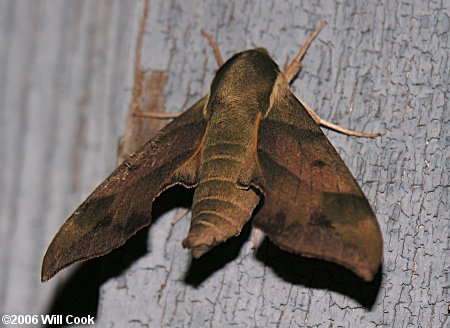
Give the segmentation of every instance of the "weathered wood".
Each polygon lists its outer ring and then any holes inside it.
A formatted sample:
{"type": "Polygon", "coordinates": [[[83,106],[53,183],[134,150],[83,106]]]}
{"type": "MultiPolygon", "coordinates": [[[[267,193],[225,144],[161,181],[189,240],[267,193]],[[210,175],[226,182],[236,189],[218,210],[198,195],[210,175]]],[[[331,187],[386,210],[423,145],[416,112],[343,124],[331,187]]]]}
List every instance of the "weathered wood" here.
{"type": "MultiPolygon", "coordinates": [[[[65,286],[73,271],[69,270],[46,285],[38,282],[42,257],[49,242],[61,224],[83,198],[114,168],[118,137],[123,133],[126,110],[130,102],[133,83],[134,44],[139,23],[133,19],[141,15],[142,3],[138,2],[132,6],[119,1],[0,1],[0,140],[0,160],[3,168],[0,174],[0,312],[34,314],[46,312],[54,305],[71,304],[68,300],[54,298],[58,288],[65,286]]],[[[87,296],[89,288],[77,287],[72,290],[85,290],[87,296]]]]}
{"type": "MultiPolygon", "coordinates": [[[[326,119],[349,129],[387,133],[377,140],[347,137],[327,130],[328,136],[354,174],[374,208],[385,237],[385,265],[373,283],[367,285],[340,267],[319,261],[301,258],[282,252],[262,238],[256,254],[251,251],[250,225],[242,236],[225,244],[195,263],[180,245],[189,228],[189,219],[180,220],[169,237],[170,220],[178,210],[162,215],[149,229],[137,235],[129,244],[105,259],[97,320],[98,326],[153,327],[251,327],[346,326],[351,327],[406,326],[446,327],[449,323],[446,305],[450,302],[449,189],[450,152],[449,75],[449,26],[450,6],[445,2],[400,2],[391,0],[356,2],[328,1],[247,1],[151,0],[141,52],[141,71],[167,73],[168,80],[164,89],[165,107],[170,112],[182,110],[206,93],[217,65],[206,39],[199,34],[202,26],[215,38],[225,59],[240,50],[264,45],[281,66],[293,57],[312,29],[323,19],[329,23],[306,54],[303,70],[292,86],[296,94],[326,119]]],[[[0,1],[0,79],[0,214],[0,308],[2,313],[44,313],[53,303],[70,304],[64,308],[53,307],[53,313],[79,311],[68,289],[96,291],[94,273],[86,277],[87,270],[103,261],[81,266],[80,270],[67,270],[42,286],[39,281],[40,262],[51,238],[70,213],[114,167],[118,138],[124,133],[127,112],[132,101],[136,44],[144,2],[98,1],[9,1],[0,1]]],[[[183,204],[173,192],[160,201],[159,213],[174,204],[183,204]]]]}

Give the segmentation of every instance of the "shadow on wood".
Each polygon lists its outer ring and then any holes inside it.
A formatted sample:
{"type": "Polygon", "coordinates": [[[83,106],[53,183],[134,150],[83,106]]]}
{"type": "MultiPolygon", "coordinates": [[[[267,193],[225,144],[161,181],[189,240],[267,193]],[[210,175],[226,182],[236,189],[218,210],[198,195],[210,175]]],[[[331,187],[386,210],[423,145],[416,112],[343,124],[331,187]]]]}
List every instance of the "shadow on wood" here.
{"type": "MultiPolygon", "coordinates": [[[[95,316],[97,312],[98,304],[98,294],[100,283],[100,272],[102,259],[96,259],[91,261],[85,262],[79,265],[67,282],[56,291],[53,301],[49,309],[46,313],[52,315],[62,315],[64,319],[68,314],[75,316],[83,317],[88,315],[95,316]]],[[[43,327],[65,327],[71,325],[61,324],[62,325],[48,324],[43,327]]]]}
{"type": "Polygon", "coordinates": [[[237,236],[229,239],[225,242],[215,247],[202,256],[198,259],[193,259],[189,269],[185,277],[185,282],[189,285],[196,287],[202,283],[215,272],[221,269],[228,263],[237,258],[244,243],[248,240],[251,230],[251,220],[244,225],[241,234],[237,236]]]}
{"type": "Polygon", "coordinates": [[[282,279],[295,285],[302,285],[308,288],[325,289],[345,295],[355,300],[364,307],[369,310],[373,307],[381,285],[382,275],[382,265],[371,283],[366,282],[347,269],[334,263],[323,260],[304,257],[283,251],[275,245],[266,237],[256,252],[256,257],[262,262],[269,267],[282,279]]]}
{"type": "MultiPolygon", "coordinates": [[[[302,285],[306,288],[325,289],[345,295],[355,300],[365,308],[369,310],[373,307],[381,285],[382,275],[382,266],[371,283],[367,283],[349,270],[341,266],[334,263],[318,259],[308,258],[286,252],[280,249],[266,237],[256,252],[256,258],[269,267],[283,280],[296,285],[302,285]]],[[[186,283],[195,287],[199,286],[215,272],[221,269],[228,263],[233,260],[238,256],[242,246],[248,239],[251,231],[251,221],[244,226],[241,234],[214,248],[197,260],[193,260],[185,278],[186,283]]]]}

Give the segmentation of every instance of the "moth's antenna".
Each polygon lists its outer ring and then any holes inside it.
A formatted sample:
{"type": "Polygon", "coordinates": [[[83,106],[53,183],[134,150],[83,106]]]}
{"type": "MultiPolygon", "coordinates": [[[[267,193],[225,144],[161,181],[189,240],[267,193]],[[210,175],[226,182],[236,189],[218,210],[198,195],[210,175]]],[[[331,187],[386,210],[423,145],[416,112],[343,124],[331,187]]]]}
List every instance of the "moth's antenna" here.
{"type": "Polygon", "coordinates": [[[222,66],[224,62],[220,53],[220,51],[216,43],[209,33],[205,31],[202,27],[201,32],[201,34],[205,37],[206,37],[210,45],[213,49],[214,53],[215,56],[220,67],[221,66],[222,66]]]}
{"type": "Polygon", "coordinates": [[[285,76],[289,84],[292,80],[293,80],[300,70],[302,66],[302,60],[305,54],[311,43],[316,37],[321,30],[327,25],[327,21],[323,21],[313,32],[306,41],[305,43],[291,63],[290,63],[285,72],[285,76]]]}

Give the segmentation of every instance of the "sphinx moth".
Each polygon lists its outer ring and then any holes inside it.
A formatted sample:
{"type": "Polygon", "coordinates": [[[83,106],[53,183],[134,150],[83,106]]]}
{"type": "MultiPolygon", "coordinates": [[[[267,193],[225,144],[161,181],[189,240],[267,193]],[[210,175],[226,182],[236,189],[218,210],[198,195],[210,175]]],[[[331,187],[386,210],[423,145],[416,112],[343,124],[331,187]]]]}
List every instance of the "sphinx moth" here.
{"type": "Polygon", "coordinates": [[[61,270],[73,263],[104,255],[123,244],[139,230],[151,223],[152,202],[165,190],[175,185],[195,189],[192,206],[192,218],[190,230],[183,243],[196,259],[216,245],[240,233],[243,226],[253,215],[253,224],[264,232],[273,243],[290,252],[335,262],[351,270],[366,281],[372,280],[382,260],[382,237],[376,218],[359,186],[342,160],[312,117],[290,90],[288,81],[264,48],[257,48],[236,54],[220,67],[212,82],[209,93],[164,128],[127,162],[120,165],[94,191],[68,219],[53,239],[43,260],[42,281],[48,280],[61,270]]]}

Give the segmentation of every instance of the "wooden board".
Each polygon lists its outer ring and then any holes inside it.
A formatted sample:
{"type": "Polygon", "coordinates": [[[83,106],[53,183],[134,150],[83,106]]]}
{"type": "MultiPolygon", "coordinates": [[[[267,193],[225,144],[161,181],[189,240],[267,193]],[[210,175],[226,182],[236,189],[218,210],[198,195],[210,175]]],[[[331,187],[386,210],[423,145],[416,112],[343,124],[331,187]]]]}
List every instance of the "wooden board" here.
{"type": "Polygon", "coordinates": [[[446,327],[449,323],[448,308],[450,301],[449,193],[450,179],[449,48],[450,6],[444,2],[399,2],[390,0],[357,2],[327,1],[248,1],[150,0],[141,47],[137,42],[145,1],[26,1],[2,0],[0,4],[0,167],[0,310],[1,314],[96,314],[97,326],[146,327],[286,327],[343,326],[347,327],[408,326],[446,327]],[[135,63],[138,50],[144,90],[140,104],[172,112],[183,110],[207,92],[217,65],[211,49],[199,30],[204,27],[216,40],[225,59],[242,49],[265,46],[280,66],[293,57],[308,35],[324,19],[329,23],[306,54],[303,70],[291,88],[323,118],[349,129],[387,133],[375,140],[348,137],[329,131],[325,131],[362,187],[374,209],[384,234],[385,258],[382,270],[373,283],[367,285],[339,266],[286,254],[262,238],[255,254],[251,249],[251,228],[196,263],[180,245],[189,228],[189,217],[179,222],[169,236],[171,219],[179,212],[179,208],[163,213],[172,206],[185,204],[186,193],[170,193],[161,200],[157,212],[162,213],[154,224],[109,257],[66,270],[48,283],[39,283],[41,259],[53,235],[73,210],[115,166],[118,138],[125,133],[125,123],[135,90],[135,63]]]}

